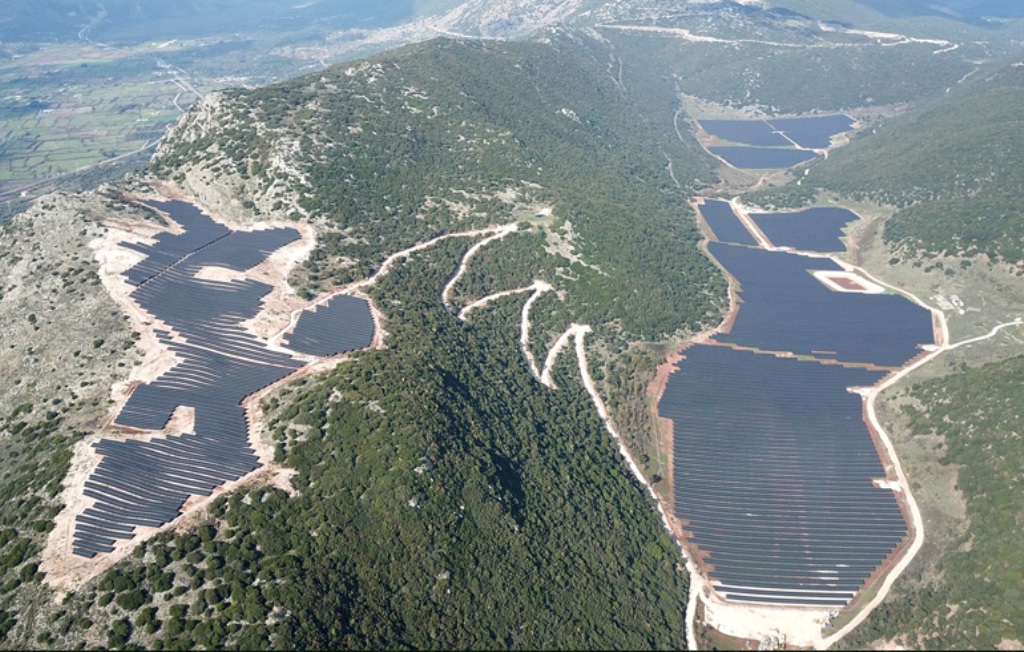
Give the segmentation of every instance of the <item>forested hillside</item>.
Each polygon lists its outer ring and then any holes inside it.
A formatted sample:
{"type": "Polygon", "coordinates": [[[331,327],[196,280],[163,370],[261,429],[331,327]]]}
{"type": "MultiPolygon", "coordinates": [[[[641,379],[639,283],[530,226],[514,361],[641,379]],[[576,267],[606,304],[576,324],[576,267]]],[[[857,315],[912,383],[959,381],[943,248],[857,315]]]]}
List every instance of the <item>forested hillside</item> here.
{"type": "MultiPolygon", "coordinates": [[[[442,303],[441,293],[473,239],[457,238],[437,244],[396,265],[370,292],[386,318],[387,348],[357,354],[328,374],[301,379],[266,398],[264,405],[280,463],[295,470],[293,495],[275,488],[244,489],[220,500],[198,521],[142,545],[133,557],[56,603],[35,572],[32,548],[18,558],[31,593],[12,585],[3,616],[8,645],[200,647],[679,648],[685,644],[686,573],[652,502],[628,469],[583,385],[571,346],[558,358],[551,390],[531,376],[519,346],[523,295],[496,300],[463,322],[442,303]]],[[[700,236],[684,201],[694,185],[710,182],[710,159],[672,129],[671,86],[629,94],[609,75],[600,44],[555,35],[551,42],[490,44],[436,41],[265,89],[216,94],[194,108],[145,173],[123,185],[129,190],[166,177],[237,219],[307,219],[318,228],[318,247],[291,280],[306,297],[372,274],[389,254],[446,233],[514,222],[521,230],[482,249],[453,293],[454,306],[540,278],[556,288],[535,304],[531,347],[542,360],[558,330],[575,321],[595,327],[587,343],[592,368],[614,411],[638,415],[623,434],[641,448],[650,434],[636,367],[653,365],[656,357],[639,353],[616,359],[626,342],[703,328],[719,319],[725,283],[698,248],[700,236]]]]}
{"type": "MultiPolygon", "coordinates": [[[[811,165],[799,185],[774,186],[788,173],[764,174],[749,199],[780,208],[822,200],[820,190],[899,207],[883,227],[895,271],[941,254],[1024,262],[1020,207],[1024,198],[1024,61],[976,64],[990,54],[977,25],[963,23],[964,42],[881,38],[817,20],[820,3],[790,0],[788,10],[734,2],[580,2],[570,24],[518,41],[436,39],[270,86],[209,93],[181,118],[145,169],[91,196],[48,197],[0,233],[0,321],[4,334],[0,370],[12,378],[0,403],[2,497],[0,508],[0,647],[201,649],[436,648],[683,649],[688,583],[682,557],[594,405],[602,397],[623,440],[656,490],[665,489],[666,461],[656,448],[647,388],[671,344],[720,323],[728,304],[724,276],[705,254],[689,202],[698,193],[732,192],[741,186],[693,139],[691,110],[729,116],[853,110],[874,120],[912,106],[811,165]],[[287,281],[307,301],[358,280],[379,313],[384,345],[353,353],[275,388],[261,400],[258,433],[275,447],[275,462],[295,473],[254,480],[142,544],[117,565],[59,596],[44,582],[39,553],[53,524],[74,445],[109,421],[111,386],[128,378],[138,338],[101,285],[91,242],[111,214],[129,233],[144,217],[125,198],[184,194],[233,224],[309,223],[316,244],[287,281]],[[549,386],[536,370],[560,336],[585,325],[555,361],[549,386]],[[582,350],[597,389],[583,384],[582,350]],[[467,316],[459,310],[506,291],[467,316]],[[391,255],[432,240],[406,259],[391,255]]],[[[970,528],[951,544],[929,532],[926,553],[846,645],[893,642],[909,647],[984,645],[1023,640],[1017,532],[1018,413],[1024,365],[1018,358],[976,369],[948,366],[952,375],[885,396],[900,453],[916,445],[955,479],[931,495],[963,497],[970,528]]],[[[928,291],[976,300],[939,275],[928,291]]],[[[848,1],[850,16],[877,18],[876,3],[848,1]]],[[[388,22],[424,3],[392,2],[388,22]]],[[[520,18],[539,5],[502,4],[520,18]]]]}
{"type": "Polygon", "coordinates": [[[804,182],[854,197],[899,206],[899,212],[886,223],[884,238],[892,248],[909,256],[933,256],[941,254],[972,257],[982,254],[1013,264],[1024,262],[1024,232],[1020,227],[1024,194],[1024,112],[1024,65],[1016,60],[983,68],[941,98],[884,123],[814,167],[804,182]]]}
{"type": "Polygon", "coordinates": [[[645,11],[604,9],[611,14],[595,28],[624,62],[670,77],[678,91],[730,108],[752,107],[771,115],[883,106],[918,101],[939,94],[973,69],[972,59],[987,56],[975,42],[953,48],[938,41],[899,41],[899,37],[880,42],[861,33],[846,30],[848,22],[826,26],[815,17],[828,10],[817,3],[800,13],[779,8],[728,2],[710,2],[668,7],[663,3],[649,3],[645,11]]]}
{"type": "MultiPolygon", "coordinates": [[[[469,299],[543,279],[557,290],[533,310],[534,353],[542,360],[557,337],[574,321],[592,325],[604,351],[619,352],[631,341],[655,341],[718,323],[724,303],[725,281],[698,248],[700,236],[687,203],[691,190],[711,183],[713,161],[684,130],[682,139],[672,125],[677,106],[672,80],[632,62],[620,76],[607,74],[611,54],[605,42],[561,31],[537,42],[501,43],[437,40],[264,89],[231,91],[198,107],[156,157],[151,174],[172,177],[201,198],[210,186],[230,186],[238,201],[258,215],[273,214],[311,220],[322,228],[319,245],[292,284],[308,295],[369,275],[388,254],[443,233],[510,221],[529,220],[534,227],[481,252],[457,292],[469,299]]],[[[652,377],[658,356],[640,353],[596,364],[596,373],[626,436],[644,463],[653,428],[640,387],[652,377]],[[618,367],[605,376],[604,363],[618,367]]]]}
{"type": "Polygon", "coordinates": [[[252,91],[232,91],[206,107],[199,108],[157,159],[152,171],[186,180],[182,170],[201,166],[217,174],[237,173],[252,180],[242,201],[263,210],[310,218],[328,229],[302,285],[312,291],[367,275],[391,252],[448,231],[501,222],[525,215],[501,195],[509,190],[520,193],[527,205],[552,207],[554,217],[572,222],[579,262],[553,261],[566,269],[556,280],[549,269],[547,280],[573,289],[566,298],[578,319],[592,323],[621,322],[626,333],[650,340],[715,318],[706,292],[721,292],[719,276],[697,248],[700,236],[685,207],[688,189],[711,180],[711,159],[690,139],[680,141],[668,123],[644,117],[671,108],[671,92],[659,98],[666,106],[646,107],[647,94],[629,94],[605,73],[607,52],[594,52],[566,36],[549,43],[488,43],[440,40],[405,48],[353,66],[337,66],[315,75],[252,91]]]}
{"type": "Polygon", "coordinates": [[[352,648],[666,648],[683,646],[686,576],[652,505],[627,470],[580,384],[571,353],[559,365],[557,393],[542,387],[525,371],[516,342],[518,302],[496,303],[467,327],[444,310],[438,295],[464,245],[455,244],[427,252],[392,272],[374,296],[383,305],[402,307],[390,311],[390,349],[361,355],[327,375],[296,383],[267,401],[281,461],[297,470],[295,497],[275,489],[241,490],[216,503],[204,525],[190,534],[161,537],[62,605],[52,643],[61,647],[79,639],[116,647],[129,640],[163,648],[223,647],[352,648]]]}

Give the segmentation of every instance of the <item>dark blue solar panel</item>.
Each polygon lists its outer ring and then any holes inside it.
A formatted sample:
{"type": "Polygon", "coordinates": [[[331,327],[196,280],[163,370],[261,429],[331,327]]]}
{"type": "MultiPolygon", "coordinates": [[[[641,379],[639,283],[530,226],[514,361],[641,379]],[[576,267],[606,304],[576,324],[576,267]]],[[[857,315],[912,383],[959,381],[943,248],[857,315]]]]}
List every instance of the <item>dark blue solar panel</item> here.
{"type": "Polygon", "coordinates": [[[717,239],[722,242],[756,246],[757,242],[742,223],[733,211],[729,203],[721,200],[705,200],[699,208],[701,214],[712,230],[717,239]]]}
{"type": "Polygon", "coordinates": [[[852,127],[854,121],[846,115],[836,114],[838,115],[816,116],[793,118],[774,118],[767,121],[772,127],[785,133],[787,137],[802,147],[817,149],[824,149],[830,146],[832,136],[848,130],[852,127]]]}
{"type": "Polygon", "coordinates": [[[849,223],[857,220],[858,216],[849,210],[835,207],[817,207],[795,212],[767,213],[753,213],[749,215],[773,245],[791,247],[798,250],[828,253],[845,251],[845,245],[842,239],[845,226],[849,223]]]}
{"type": "Polygon", "coordinates": [[[766,121],[762,120],[718,120],[711,119],[698,121],[700,125],[707,133],[726,141],[761,147],[790,147],[791,143],[766,121]]]}
{"type": "MultiPolygon", "coordinates": [[[[660,415],[673,421],[675,514],[684,522],[688,540],[700,550],[709,577],[718,592],[729,600],[763,603],[844,606],[905,539],[909,530],[893,492],[875,487],[872,481],[887,476],[863,416],[863,399],[849,388],[875,386],[888,372],[884,367],[898,367],[919,353],[919,345],[933,342],[931,314],[902,296],[834,292],[813,277],[812,270],[842,270],[833,260],[711,241],[709,251],[738,281],[739,308],[728,332],[714,335],[714,343],[687,348],[677,371],[671,375],[658,407],[660,415]]],[[[857,216],[838,210],[754,218],[776,244],[817,249],[826,240],[834,244],[839,227],[857,216]]]]}
{"type": "Polygon", "coordinates": [[[772,148],[737,146],[714,146],[708,148],[710,152],[720,157],[732,166],[742,169],[777,169],[791,167],[814,158],[816,155],[813,151],[796,149],[772,148]]]}
{"type": "Polygon", "coordinates": [[[893,367],[900,366],[921,352],[918,345],[933,342],[932,318],[929,312],[900,295],[833,292],[810,274],[811,270],[841,270],[839,266],[830,260],[711,242],[708,249],[739,282],[742,303],[730,332],[715,336],[717,340],[770,351],[784,351],[807,355],[812,354],[848,362],[869,363],[893,367]]]}
{"type": "MultiPolygon", "coordinates": [[[[203,267],[214,266],[243,271],[260,264],[274,251],[300,237],[297,231],[289,228],[234,233],[185,202],[149,202],[152,207],[167,211],[185,233],[158,235],[154,245],[125,244],[129,248],[147,254],[147,258],[126,272],[127,281],[137,286],[131,297],[172,331],[157,330],[158,339],[176,355],[177,364],[158,378],[135,389],[115,420],[118,425],[149,430],[163,429],[178,406],[194,407],[194,432],[143,440],[101,440],[93,446],[102,459],[88,481],[84,492],[97,502],[77,517],[73,548],[76,555],[87,556],[110,551],[115,540],[129,538],[135,526],[158,526],[175,518],[188,496],[209,494],[213,488],[236,479],[259,467],[259,461],[248,441],[248,425],[241,403],[246,397],[292,374],[302,363],[285,353],[271,350],[239,324],[257,314],[270,286],[250,279],[226,282],[197,279],[196,275],[203,267]],[[186,342],[172,341],[171,332],[186,342]]],[[[316,340],[318,325],[328,329],[323,339],[331,344],[355,345],[372,337],[373,326],[352,318],[340,308],[354,306],[344,297],[322,312],[322,323],[304,328],[305,339],[316,340]],[[346,340],[338,321],[353,326],[357,338],[346,340]]]]}
{"type": "Polygon", "coordinates": [[[215,222],[193,205],[182,201],[173,200],[165,202],[155,201],[144,202],[147,206],[167,213],[185,232],[179,234],[161,233],[155,237],[156,243],[151,245],[124,242],[121,246],[146,254],[147,258],[142,261],[126,272],[127,280],[133,285],[140,285],[175,264],[188,255],[231,233],[230,229],[215,222]]]}
{"type": "Polygon", "coordinates": [[[303,312],[292,334],[288,335],[287,346],[295,351],[323,357],[368,347],[371,343],[375,327],[368,302],[364,299],[346,295],[339,295],[313,310],[303,312]]]}
{"type": "Polygon", "coordinates": [[[906,536],[906,527],[892,492],[874,487],[871,480],[886,476],[863,418],[863,398],[848,391],[849,387],[874,385],[887,373],[732,349],[724,346],[699,345],[686,349],[678,371],[671,375],[658,407],[660,415],[673,420],[675,510],[698,547],[708,555],[709,577],[729,599],[784,604],[845,604],[906,536]],[[862,460],[851,469],[848,460],[862,460]]]}

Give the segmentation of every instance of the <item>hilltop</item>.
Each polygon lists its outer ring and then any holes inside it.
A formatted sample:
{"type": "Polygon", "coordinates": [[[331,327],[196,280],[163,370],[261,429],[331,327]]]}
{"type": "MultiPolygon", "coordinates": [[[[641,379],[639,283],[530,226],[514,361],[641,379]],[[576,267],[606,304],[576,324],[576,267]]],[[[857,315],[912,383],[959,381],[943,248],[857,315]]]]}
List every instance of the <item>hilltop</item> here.
{"type": "Polygon", "coordinates": [[[846,195],[895,206],[900,210],[887,222],[884,239],[897,255],[933,257],[942,256],[973,258],[984,256],[991,260],[1016,265],[1024,264],[1024,238],[1019,227],[1019,207],[1024,197],[1024,168],[1021,164],[1024,147],[1024,119],[1019,110],[1024,97],[1024,65],[1018,57],[974,70],[970,78],[939,98],[879,126],[869,137],[862,137],[813,170],[804,183],[827,188],[846,195]]]}

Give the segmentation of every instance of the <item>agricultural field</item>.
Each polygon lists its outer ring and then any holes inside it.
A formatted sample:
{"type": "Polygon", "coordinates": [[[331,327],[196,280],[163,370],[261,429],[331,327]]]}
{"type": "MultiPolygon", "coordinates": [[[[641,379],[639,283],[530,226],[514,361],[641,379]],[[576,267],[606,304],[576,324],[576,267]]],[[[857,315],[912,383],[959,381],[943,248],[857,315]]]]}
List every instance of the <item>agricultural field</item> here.
{"type": "Polygon", "coordinates": [[[0,84],[4,89],[0,102],[0,192],[16,191],[27,184],[69,173],[94,164],[145,149],[162,137],[167,126],[196,98],[196,93],[183,87],[180,73],[142,49],[121,50],[82,45],[45,47],[24,55],[0,61],[0,84]]]}
{"type": "MultiPolygon", "coordinates": [[[[270,2],[242,3],[233,1],[144,7],[116,0],[90,7],[83,2],[76,12],[49,5],[12,7],[0,23],[0,182],[0,201],[56,190],[55,180],[66,186],[70,177],[101,166],[109,170],[113,163],[140,165],[171,123],[198,98],[213,90],[263,85],[323,68],[331,63],[378,51],[394,43],[421,39],[436,33],[412,29],[376,37],[377,31],[447,9],[447,0],[377,3],[361,6],[311,3],[297,8],[270,2]]],[[[118,177],[120,173],[78,184],[85,188],[118,177]]],[[[8,205],[0,220],[17,209],[8,205]]]]}

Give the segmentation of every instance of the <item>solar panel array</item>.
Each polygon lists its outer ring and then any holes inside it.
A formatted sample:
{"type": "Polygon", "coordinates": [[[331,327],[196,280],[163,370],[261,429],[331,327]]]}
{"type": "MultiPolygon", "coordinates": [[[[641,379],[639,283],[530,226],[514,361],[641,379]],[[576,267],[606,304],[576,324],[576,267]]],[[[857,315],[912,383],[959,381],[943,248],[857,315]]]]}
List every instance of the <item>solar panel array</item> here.
{"type": "Polygon", "coordinates": [[[791,247],[798,250],[828,253],[845,251],[846,247],[842,239],[845,226],[859,218],[856,214],[846,209],[835,207],[815,207],[795,212],[767,213],[751,213],[750,217],[770,241],[777,246],[791,247]]]}
{"type": "Polygon", "coordinates": [[[863,399],[849,388],[874,386],[891,370],[920,353],[919,344],[933,341],[931,313],[899,295],[833,292],[811,275],[812,270],[841,270],[833,260],[712,241],[708,249],[738,282],[739,309],[728,332],[716,334],[709,343],[687,348],[658,405],[659,415],[673,420],[675,509],[717,592],[731,601],[838,607],[848,603],[907,536],[907,526],[894,493],[873,483],[887,476],[863,416],[863,399]]]}
{"type": "Polygon", "coordinates": [[[928,311],[897,294],[835,293],[810,274],[815,270],[842,270],[833,260],[711,242],[708,249],[739,282],[742,305],[729,333],[716,335],[715,340],[770,351],[781,351],[832,358],[842,361],[896,367],[920,353],[919,343],[932,341],[932,321],[928,311]]]}
{"type": "Polygon", "coordinates": [[[144,254],[146,258],[137,264],[125,274],[129,284],[138,286],[193,252],[227,235],[231,232],[227,227],[215,222],[205,215],[195,206],[182,201],[174,200],[165,202],[153,201],[144,203],[152,208],[170,213],[185,232],[178,235],[168,232],[158,234],[155,238],[156,243],[151,245],[141,243],[123,242],[121,246],[144,254]]]}
{"type": "Polygon", "coordinates": [[[844,606],[906,535],[906,526],[892,491],[876,488],[871,481],[886,475],[862,418],[862,397],[847,391],[847,386],[873,386],[885,372],[796,360],[718,346],[697,346],[687,349],[677,371],[669,379],[658,413],[674,422],[674,469],[675,511],[698,548],[708,554],[709,576],[720,594],[735,601],[844,606]]]}
{"type": "Polygon", "coordinates": [[[711,153],[721,158],[734,167],[742,169],[778,169],[791,167],[815,158],[816,154],[812,151],[792,148],[765,148],[749,146],[713,146],[708,148],[711,153]]]}
{"type": "MultiPolygon", "coordinates": [[[[150,430],[163,429],[179,406],[194,408],[194,429],[184,434],[122,441],[101,439],[93,448],[103,458],[85,484],[85,495],[96,500],[76,518],[72,547],[74,554],[86,557],[113,550],[116,540],[130,538],[137,526],[158,526],[175,518],[189,495],[206,495],[218,486],[242,476],[259,467],[259,460],[249,443],[245,409],[240,405],[246,397],[290,375],[303,364],[285,352],[273,351],[239,325],[259,312],[261,299],[273,289],[269,285],[251,280],[214,281],[195,278],[202,267],[215,266],[242,272],[262,263],[273,251],[299,238],[298,231],[289,228],[233,233],[185,202],[150,202],[152,207],[167,211],[186,231],[180,235],[160,234],[153,245],[123,244],[148,256],[124,274],[129,283],[137,286],[131,297],[166,327],[154,330],[162,343],[176,355],[177,363],[155,381],[137,386],[115,420],[119,426],[150,430]]],[[[352,320],[358,327],[355,342],[365,341],[365,325],[352,320]]],[[[340,325],[329,332],[333,342],[342,339],[340,325]]],[[[337,312],[329,309],[312,328],[324,326],[323,319],[337,312]]],[[[315,341],[315,332],[306,336],[315,341]]]]}
{"type": "Polygon", "coordinates": [[[853,120],[845,115],[834,115],[748,120],[698,120],[701,127],[709,134],[733,143],[740,143],[746,146],[727,145],[708,147],[711,152],[737,168],[752,169],[786,168],[814,158],[816,149],[825,149],[830,146],[832,136],[852,128],[853,120]]]}
{"type": "Polygon", "coordinates": [[[754,246],[758,244],[756,240],[742,223],[732,209],[729,203],[721,200],[706,199],[699,207],[700,213],[711,229],[718,241],[723,242],[754,246]]]}
{"type": "Polygon", "coordinates": [[[840,114],[835,115],[815,116],[788,118],[772,118],[767,121],[773,128],[784,133],[790,139],[802,147],[817,149],[823,149],[830,146],[832,136],[848,130],[853,126],[854,120],[848,116],[840,114]]]}
{"type": "Polygon", "coordinates": [[[698,121],[704,131],[712,135],[727,141],[762,147],[789,147],[793,144],[768,122],[764,120],[746,120],[709,119],[698,121]]]}
{"type": "Polygon", "coordinates": [[[832,136],[848,130],[854,125],[853,119],[843,114],[831,115],[743,120],[711,119],[697,121],[705,132],[727,141],[760,147],[787,147],[795,144],[800,147],[812,149],[823,149],[830,146],[832,136]]]}
{"type": "Polygon", "coordinates": [[[375,327],[368,301],[360,298],[347,295],[337,295],[313,311],[303,312],[292,334],[288,338],[286,345],[294,351],[324,357],[368,347],[371,343],[375,327]]]}

